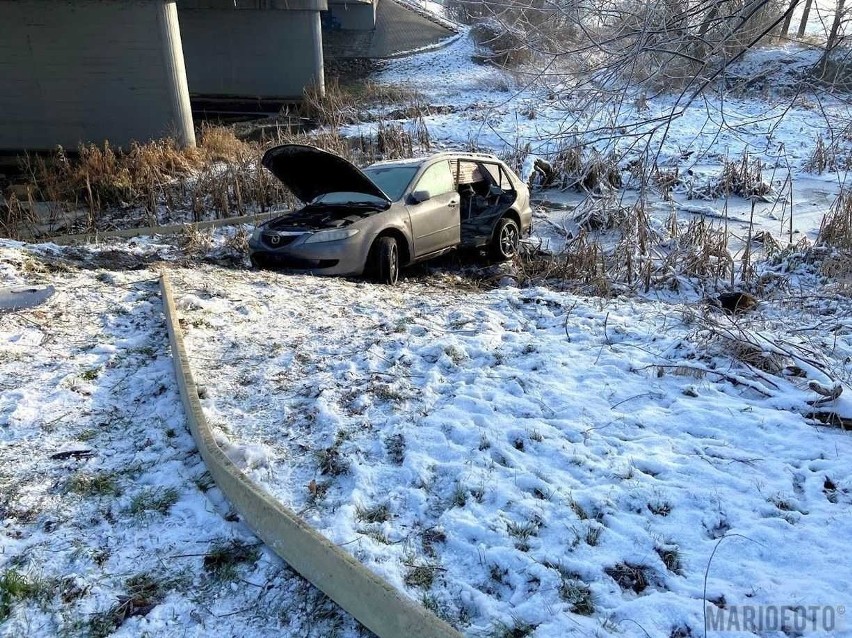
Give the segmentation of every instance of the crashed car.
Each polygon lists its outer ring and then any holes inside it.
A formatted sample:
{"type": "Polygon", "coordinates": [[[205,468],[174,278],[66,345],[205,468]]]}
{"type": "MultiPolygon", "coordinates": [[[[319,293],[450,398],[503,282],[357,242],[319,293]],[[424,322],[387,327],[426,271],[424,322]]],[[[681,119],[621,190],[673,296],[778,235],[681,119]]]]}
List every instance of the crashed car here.
{"type": "Polygon", "coordinates": [[[340,156],[311,146],[289,144],[267,150],[261,164],[273,173],[305,206],[259,225],[249,239],[249,253],[253,266],[271,266],[320,275],[368,275],[385,284],[395,284],[401,267],[436,257],[460,246],[486,249],[495,260],[508,260],[517,252],[520,239],[530,231],[532,218],[527,185],[494,155],[466,153],[442,153],[419,159],[378,162],[362,170],[340,156]]]}

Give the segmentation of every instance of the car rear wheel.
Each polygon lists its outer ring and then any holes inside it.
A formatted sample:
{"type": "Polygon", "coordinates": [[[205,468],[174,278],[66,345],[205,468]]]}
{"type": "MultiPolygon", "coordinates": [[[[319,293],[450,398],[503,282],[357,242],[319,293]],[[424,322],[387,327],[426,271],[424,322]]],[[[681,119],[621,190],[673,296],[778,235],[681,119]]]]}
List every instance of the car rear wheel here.
{"type": "Polygon", "coordinates": [[[400,264],[398,244],[396,238],[385,236],[379,238],[374,246],[373,255],[373,270],[376,280],[380,283],[392,285],[396,283],[398,279],[400,264]]]}
{"type": "Polygon", "coordinates": [[[520,230],[517,223],[511,217],[503,217],[498,222],[495,230],[490,249],[491,255],[495,259],[504,261],[513,258],[518,250],[520,238],[520,230]]]}

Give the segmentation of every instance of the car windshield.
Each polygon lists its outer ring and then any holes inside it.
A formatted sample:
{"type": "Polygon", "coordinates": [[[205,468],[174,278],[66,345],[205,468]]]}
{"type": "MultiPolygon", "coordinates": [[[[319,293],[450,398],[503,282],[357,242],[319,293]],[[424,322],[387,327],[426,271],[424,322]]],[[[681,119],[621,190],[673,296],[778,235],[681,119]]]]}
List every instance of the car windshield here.
{"type": "Polygon", "coordinates": [[[411,166],[374,166],[365,168],[363,171],[377,186],[393,200],[397,200],[401,198],[412,179],[416,173],[419,167],[413,165],[411,166]]]}

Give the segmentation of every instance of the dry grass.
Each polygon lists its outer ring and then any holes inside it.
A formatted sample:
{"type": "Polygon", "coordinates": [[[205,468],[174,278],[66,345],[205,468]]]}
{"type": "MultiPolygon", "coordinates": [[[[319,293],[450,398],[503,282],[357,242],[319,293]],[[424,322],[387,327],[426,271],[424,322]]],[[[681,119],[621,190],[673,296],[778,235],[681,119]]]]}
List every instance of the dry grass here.
{"type": "Polygon", "coordinates": [[[823,218],[817,238],[817,245],[844,250],[852,250],[852,192],[844,189],[837,197],[827,215],[823,218]]]}
{"type": "Polygon", "coordinates": [[[117,150],[109,144],[80,146],[73,158],[61,147],[48,156],[25,157],[21,159],[25,180],[0,196],[0,236],[24,239],[66,233],[100,231],[116,228],[221,218],[265,212],[274,206],[293,205],[294,199],[281,183],[259,164],[265,148],[284,143],[299,143],[317,146],[362,165],[381,159],[410,158],[416,151],[430,149],[430,138],[420,108],[409,124],[379,122],[377,134],[348,140],[336,128],[344,123],[352,106],[347,93],[331,88],[324,96],[308,92],[306,103],[316,119],[328,125],[314,132],[293,131],[287,127],[277,130],[275,136],[261,143],[241,140],[230,127],[205,126],[200,132],[198,148],[181,148],[171,139],[131,145],[127,150],[117,150]]]}
{"type": "MultiPolygon", "coordinates": [[[[583,192],[604,192],[621,186],[622,182],[618,156],[613,154],[605,155],[574,140],[564,140],[548,161],[540,160],[535,164],[538,175],[538,186],[543,188],[556,187],[563,189],[573,189],[583,192]]],[[[521,149],[517,149],[509,158],[511,165],[519,166],[524,154],[521,149]]]]}
{"type": "Polygon", "coordinates": [[[694,189],[690,194],[691,199],[716,199],[733,195],[745,198],[758,199],[768,197],[772,194],[772,186],[763,179],[763,165],[760,159],[752,158],[746,150],[738,159],[731,160],[726,158],[723,162],[723,169],[719,178],[710,183],[694,189]]]}
{"type": "Polygon", "coordinates": [[[631,590],[638,594],[644,591],[650,584],[651,569],[646,565],[627,562],[623,562],[604,569],[605,573],[614,579],[622,590],[631,590]]]}
{"type": "Polygon", "coordinates": [[[565,288],[603,296],[638,290],[648,291],[652,288],[678,290],[683,284],[714,290],[731,285],[736,277],[735,260],[728,246],[728,234],[723,227],[702,218],[692,218],[682,223],[674,213],[664,225],[653,225],[641,200],[631,208],[625,208],[612,199],[590,200],[578,210],[574,221],[580,226],[580,233],[569,239],[561,253],[553,254],[531,248],[521,252],[515,259],[515,271],[519,285],[532,285],[545,282],[565,288]]]}

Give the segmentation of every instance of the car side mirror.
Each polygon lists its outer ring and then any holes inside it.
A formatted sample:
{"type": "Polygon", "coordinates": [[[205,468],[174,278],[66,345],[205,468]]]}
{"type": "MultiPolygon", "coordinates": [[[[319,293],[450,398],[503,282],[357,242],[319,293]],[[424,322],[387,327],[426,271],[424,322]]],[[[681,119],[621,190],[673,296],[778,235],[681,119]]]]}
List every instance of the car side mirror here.
{"type": "Polygon", "coordinates": [[[420,190],[412,192],[409,196],[409,203],[414,205],[422,203],[431,199],[429,192],[425,190],[420,190]]]}

